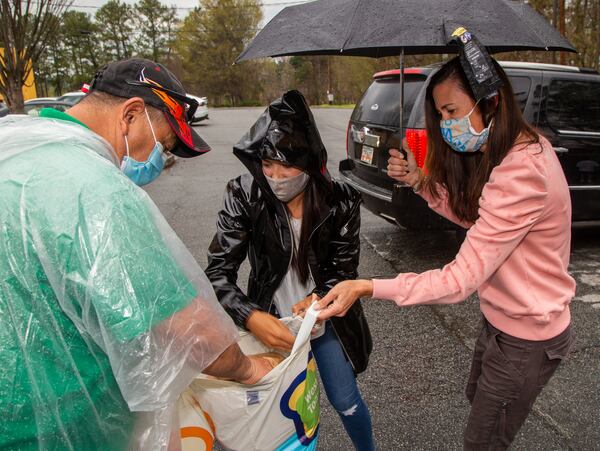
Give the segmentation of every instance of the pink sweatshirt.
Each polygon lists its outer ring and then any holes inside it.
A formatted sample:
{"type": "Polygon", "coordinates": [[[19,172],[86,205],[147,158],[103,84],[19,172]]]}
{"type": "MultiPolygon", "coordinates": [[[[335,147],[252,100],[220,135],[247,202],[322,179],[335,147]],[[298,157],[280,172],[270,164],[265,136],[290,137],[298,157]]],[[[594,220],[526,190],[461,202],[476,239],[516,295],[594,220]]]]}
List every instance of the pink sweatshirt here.
{"type": "Polygon", "coordinates": [[[553,338],[564,330],[570,323],[569,304],[575,292],[575,281],[568,273],[571,231],[571,205],[568,185],[557,157],[550,143],[540,136],[540,144],[515,146],[492,172],[479,200],[479,217],[474,224],[462,223],[450,212],[445,191],[439,199],[434,198],[425,190],[421,194],[433,210],[462,226],[470,228],[455,260],[444,267],[419,274],[409,273],[400,274],[395,279],[373,280],[374,287],[373,298],[392,299],[400,306],[423,304],[448,304],[460,302],[478,289],[481,312],[493,326],[512,336],[537,341],[553,338]]]}

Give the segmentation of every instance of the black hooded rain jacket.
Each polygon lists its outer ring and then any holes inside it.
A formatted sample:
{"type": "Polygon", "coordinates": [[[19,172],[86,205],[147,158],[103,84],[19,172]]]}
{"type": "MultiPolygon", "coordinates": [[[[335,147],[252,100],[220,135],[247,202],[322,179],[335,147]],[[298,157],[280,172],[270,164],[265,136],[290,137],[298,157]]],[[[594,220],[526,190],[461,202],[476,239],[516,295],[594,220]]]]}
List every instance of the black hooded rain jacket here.
{"type": "MultiPolygon", "coordinates": [[[[253,310],[260,310],[279,316],[272,298],[289,268],[292,256],[292,238],[285,205],[274,196],[262,172],[262,159],[278,160],[302,169],[323,186],[328,194],[321,208],[320,217],[310,235],[309,267],[316,286],[313,292],[322,297],[338,282],[357,277],[360,247],[360,194],[346,184],[332,180],[326,168],[327,156],[311,112],[301,94],[296,91],[290,91],[271,104],[249,131],[234,148],[234,153],[250,172],[230,181],[227,186],[222,209],[218,214],[217,231],[209,248],[206,274],[212,283],[219,300],[238,326],[245,327],[247,318],[253,310]],[[237,285],[238,268],[248,256],[251,267],[247,295],[237,285]]],[[[330,319],[335,331],[355,372],[360,373],[366,369],[372,346],[371,336],[361,304],[357,301],[344,317],[330,319]]]]}

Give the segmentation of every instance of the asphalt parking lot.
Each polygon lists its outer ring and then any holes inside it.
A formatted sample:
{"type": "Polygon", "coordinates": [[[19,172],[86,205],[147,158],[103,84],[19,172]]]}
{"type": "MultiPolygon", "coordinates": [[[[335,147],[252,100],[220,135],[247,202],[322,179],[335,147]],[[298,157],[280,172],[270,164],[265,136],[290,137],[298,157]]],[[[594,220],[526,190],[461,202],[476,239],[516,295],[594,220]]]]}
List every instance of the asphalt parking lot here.
{"type": "MultiPolygon", "coordinates": [[[[364,304],[374,339],[374,348],[369,369],[359,377],[361,389],[371,410],[378,450],[453,450],[462,448],[462,433],[470,407],[463,394],[475,337],[478,332],[480,317],[476,295],[465,302],[454,306],[399,309],[389,301],[367,300],[364,304]]],[[[574,230],[570,271],[577,280],[577,293],[572,305],[573,327],[578,337],[572,357],[561,366],[538,400],[512,448],[520,450],[589,450],[600,449],[600,229],[574,230]]],[[[192,160],[178,160],[148,191],[168,220],[202,266],[206,266],[206,251],[215,230],[215,220],[226,182],[245,170],[232,153],[232,147],[259,115],[263,109],[210,109],[211,119],[196,128],[214,148],[209,154],[192,160]]],[[[362,209],[360,277],[393,277],[399,272],[416,272],[439,267],[452,260],[459,246],[453,233],[439,232],[404,231],[362,209]]],[[[315,116],[330,157],[329,171],[337,175],[337,163],[345,157],[345,135],[350,109],[315,109],[315,116]]],[[[322,396],[322,425],[319,448],[326,450],[350,450],[351,446],[337,417],[322,396]]],[[[241,281],[246,278],[248,268],[244,266],[241,281]]]]}

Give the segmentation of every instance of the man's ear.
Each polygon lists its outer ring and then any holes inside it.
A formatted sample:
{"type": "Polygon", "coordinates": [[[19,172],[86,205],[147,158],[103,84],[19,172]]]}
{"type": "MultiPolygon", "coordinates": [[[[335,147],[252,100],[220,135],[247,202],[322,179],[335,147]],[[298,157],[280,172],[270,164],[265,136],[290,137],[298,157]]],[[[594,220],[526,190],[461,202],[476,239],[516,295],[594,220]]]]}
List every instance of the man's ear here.
{"type": "Polygon", "coordinates": [[[118,118],[120,128],[123,135],[128,135],[130,125],[141,118],[145,111],[146,106],[144,100],[138,97],[134,97],[129,99],[128,99],[120,105],[118,109],[119,113],[118,118]]]}

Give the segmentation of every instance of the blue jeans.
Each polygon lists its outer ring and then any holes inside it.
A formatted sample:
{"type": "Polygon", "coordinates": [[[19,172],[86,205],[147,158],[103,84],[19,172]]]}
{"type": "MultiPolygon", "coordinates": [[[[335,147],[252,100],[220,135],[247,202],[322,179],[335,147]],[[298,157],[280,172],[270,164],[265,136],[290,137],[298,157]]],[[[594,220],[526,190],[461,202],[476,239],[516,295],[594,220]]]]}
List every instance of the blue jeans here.
{"type": "Polygon", "coordinates": [[[324,335],[311,341],[311,346],[328,400],[339,415],[343,425],[356,450],[363,451],[375,450],[370,413],[367,406],[363,400],[356,381],[351,364],[347,361],[342,347],[330,321],[327,321],[324,335]]]}

